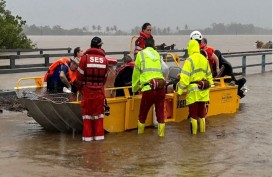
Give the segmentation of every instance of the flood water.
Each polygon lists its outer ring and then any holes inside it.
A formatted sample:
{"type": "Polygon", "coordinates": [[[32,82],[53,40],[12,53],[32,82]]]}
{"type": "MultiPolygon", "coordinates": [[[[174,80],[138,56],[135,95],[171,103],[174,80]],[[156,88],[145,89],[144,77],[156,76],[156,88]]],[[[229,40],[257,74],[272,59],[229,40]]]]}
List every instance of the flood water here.
{"type": "MultiPolygon", "coordinates": [[[[184,177],[235,177],[239,176],[264,177],[272,176],[272,65],[268,65],[264,74],[253,74],[261,71],[260,67],[247,68],[247,85],[249,90],[245,98],[241,100],[240,108],[237,113],[207,117],[207,132],[193,137],[190,133],[189,122],[185,120],[179,123],[166,123],[165,138],[158,138],[156,128],[147,128],[144,135],[137,135],[137,129],[120,133],[110,133],[105,135],[105,140],[87,143],[81,142],[81,134],[74,134],[50,133],[45,131],[25,112],[6,112],[0,113],[0,177],[67,177],[100,176],[104,177],[113,176],[119,177],[123,176],[134,177],[140,176],[167,177],[179,176],[184,177]]],[[[261,40],[266,42],[272,39],[271,35],[247,36],[206,36],[209,44],[219,49],[223,52],[231,52],[256,50],[254,41],[261,40]]],[[[38,48],[81,47],[86,50],[90,44],[91,36],[29,36],[36,43],[38,48]]],[[[130,51],[130,36],[102,36],[105,51],[130,51]]],[[[19,78],[44,75],[44,71],[34,73],[0,74],[0,89],[12,89],[19,78]]],[[[186,48],[188,36],[155,36],[156,44],[160,44],[164,42],[168,45],[175,43],[177,49],[186,48]]],[[[250,60],[261,61],[261,56],[255,56],[246,62],[249,64],[250,60]]],[[[228,59],[233,65],[242,62],[237,59],[228,59]]],[[[272,55],[267,56],[267,62],[272,62],[272,55]]]]}
{"type": "Polygon", "coordinates": [[[146,128],[144,135],[137,135],[137,130],[132,130],[120,133],[107,133],[104,141],[82,142],[80,134],[49,133],[44,131],[32,118],[28,117],[26,112],[21,113],[4,111],[0,116],[0,177],[52,177],[61,176],[71,177],[94,176],[115,176],[119,177],[123,176],[134,177],[140,176],[165,177],[179,176],[184,177],[232,177],[236,176],[267,177],[272,176],[272,71],[261,74],[246,75],[249,90],[245,98],[241,100],[240,108],[237,113],[207,117],[207,128],[206,133],[191,136],[189,122],[185,120],[179,123],[166,123],[165,138],[158,138],[156,128],[146,128]]]}

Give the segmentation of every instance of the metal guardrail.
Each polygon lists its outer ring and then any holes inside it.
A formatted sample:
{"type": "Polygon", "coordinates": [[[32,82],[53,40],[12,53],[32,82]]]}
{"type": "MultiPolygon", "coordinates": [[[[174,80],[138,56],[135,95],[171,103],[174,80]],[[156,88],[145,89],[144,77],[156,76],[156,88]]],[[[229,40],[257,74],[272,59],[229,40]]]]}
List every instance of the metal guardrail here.
{"type": "Polygon", "coordinates": [[[67,53],[71,53],[72,48],[68,47],[70,48],[51,48],[35,49],[0,49],[0,53],[16,53],[18,55],[22,54],[20,53],[28,52],[32,52],[39,51],[40,54],[42,54],[46,51],[67,51],[67,53]]]}
{"type": "Polygon", "coordinates": [[[222,53],[222,55],[226,58],[238,57],[242,57],[242,65],[240,66],[233,66],[233,69],[241,68],[242,70],[241,74],[244,76],[246,75],[246,68],[248,67],[252,67],[261,66],[261,73],[264,73],[266,65],[272,65],[272,50],[257,50],[259,51],[254,51],[238,52],[222,53]],[[247,56],[258,56],[260,55],[261,57],[261,63],[255,64],[247,64],[247,56]],[[266,55],[271,55],[271,62],[266,62],[266,55]]]}
{"type": "MultiPolygon", "coordinates": [[[[54,48],[50,49],[0,49],[0,60],[9,60],[9,65],[0,65],[0,74],[18,73],[27,72],[47,71],[49,66],[51,65],[50,58],[63,57],[70,57],[74,55],[71,53],[71,48],[54,48]],[[16,60],[29,59],[33,59],[39,59],[43,58],[44,62],[37,64],[28,64],[20,65],[16,64],[16,60]],[[38,50],[39,54],[32,54],[22,55],[22,53],[29,52],[37,52],[38,50]],[[17,55],[11,54],[13,55],[1,55],[4,53],[12,53],[13,51],[17,55]],[[61,53],[48,53],[53,51],[61,53]],[[67,51],[67,53],[62,53],[62,51],[67,51]]],[[[238,57],[242,57],[242,65],[233,67],[234,69],[238,68],[242,68],[242,75],[246,75],[246,68],[249,67],[261,66],[261,73],[265,72],[265,65],[272,65],[272,62],[266,62],[266,55],[272,55],[272,50],[258,50],[256,51],[233,52],[227,53],[221,53],[225,58],[238,57]],[[261,55],[261,63],[255,64],[247,65],[247,56],[258,56],[261,55]]],[[[183,60],[188,57],[187,54],[187,50],[178,50],[158,51],[164,58],[169,53],[173,53],[178,54],[182,61],[183,60]]],[[[118,66],[122,63],[123,56],[129,55],[131,51],[123,51],[119,52],[106,52],[106,55],[110,55],[118,56],[118,66]]],[[[167,61],[173,61],[172,57],[168,57],[167,61]]]]}

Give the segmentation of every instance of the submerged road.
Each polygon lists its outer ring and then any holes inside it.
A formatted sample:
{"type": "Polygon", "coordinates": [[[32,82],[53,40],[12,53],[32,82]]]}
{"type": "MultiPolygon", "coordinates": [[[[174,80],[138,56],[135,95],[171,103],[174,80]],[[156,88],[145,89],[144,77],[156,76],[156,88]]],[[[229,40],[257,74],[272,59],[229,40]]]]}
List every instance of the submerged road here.
{"type": "Polygon", "coordinates": [[[240,108],[237,113],[220,115],[207,118],[207,129],[206,133],[195,136],[190,135],[189,121],[183,121],[179,123],[167,123],[165,137],[160,139],[157,135],[157,129],[147,128],[143,135],[138,135],[136,130],[127,131],[122,133],[110,133],[106,135],[105,140],[101,141],[85,143],[81,141],[81,135],[54,133],[45,132],[32,118],[27,117],[27,113],[9,112],[4,111],[0,116],[0,176],[22,177],[27,176],[51,177],[62,176],[72,177],[93,176],[126,176],[130,177],[143,176],[169,177],[173,176],[202,177],[232,177],[236,176],[257,177],[268,177],[272,175],[272,72],[267,72],[263,74],[246,75],[249,90],[245,98],[241,100],[240,108]]]}

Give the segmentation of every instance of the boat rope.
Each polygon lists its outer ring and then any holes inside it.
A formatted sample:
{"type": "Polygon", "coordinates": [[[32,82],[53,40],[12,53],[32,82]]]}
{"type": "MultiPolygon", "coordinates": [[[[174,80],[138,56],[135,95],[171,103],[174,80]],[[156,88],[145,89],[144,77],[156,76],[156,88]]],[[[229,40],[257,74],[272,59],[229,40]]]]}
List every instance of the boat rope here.
{"type": "MultiPolygon", "coordinates": [[[[61,104],[69,102],[69,98],[63,96],[59,96],[64,93],[50,94],[47,96],[42,96],[35,93],[31,91],[25,91],[25,90],[22,92],[23,96],[22,98],[30,98],[37,97],[37,99],[43,101],[47,101],[51,102],[55,104],[61,104]],[[30,97],[28,97],[27,94],[29,94],[30,96],[30,94],[34,96],[30,97]],[[58,96],[55,96],[56,95],[58,96]],[[49,96],[51,97],[48,97],[49,96]]],[[[65,95],[67,95],[66,93],[65,95]]]]}

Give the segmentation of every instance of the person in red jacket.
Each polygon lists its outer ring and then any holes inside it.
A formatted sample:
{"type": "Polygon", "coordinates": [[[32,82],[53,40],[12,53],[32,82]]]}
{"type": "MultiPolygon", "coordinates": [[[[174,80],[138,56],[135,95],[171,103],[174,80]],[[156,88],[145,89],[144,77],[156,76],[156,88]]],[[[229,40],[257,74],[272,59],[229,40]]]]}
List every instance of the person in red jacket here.
{"type": "Polygon", "coordinates": [[[104,50],[101,47],[103,43],[100,37],[94,37],[91,41],[91,48],[89,48],[81,58],[78,69],[76,74],[77,78],[76,83],[75,83],[78,87],[82,95],[81,105],[82,107],[82,114],[83,124],[82,139],[83,141],[102,140],[104,139],[104,130],[103,126],[104,110],[105,96],[104,85],[106,81],[108,72],[108,60],[106,59],[104,50]]]}
{"type": "Polygon", "coordinates": [[[151,36],[152,27],[150,23],[144,23],[142,27],[142,31],[141,31],[139,36],[137,40],[136,39],[135,44],[134,57],[136,58],[137,53],[142,50],[145,46],[145,40],[149,38],[153,38],[152,34],[151,36]]]}
{"type": "Polygon", "coordinates": [[[207,39],[205,38],[204,37],[201,41],[200,48],[204,51],[206,52],[210,67],[213,77],[220,77],[220,74],[219,59],[214,53],[215,49],[212,47],[207,45],[207,39]]]}

